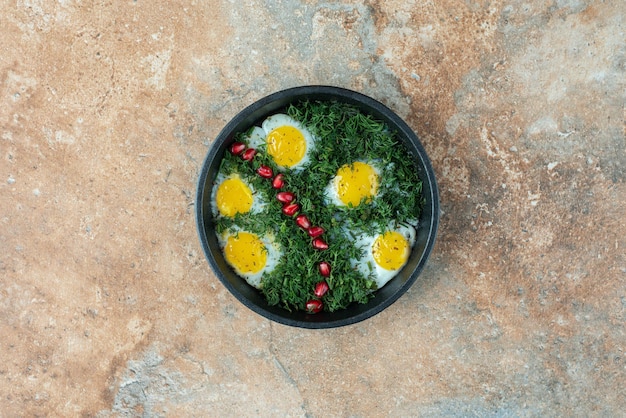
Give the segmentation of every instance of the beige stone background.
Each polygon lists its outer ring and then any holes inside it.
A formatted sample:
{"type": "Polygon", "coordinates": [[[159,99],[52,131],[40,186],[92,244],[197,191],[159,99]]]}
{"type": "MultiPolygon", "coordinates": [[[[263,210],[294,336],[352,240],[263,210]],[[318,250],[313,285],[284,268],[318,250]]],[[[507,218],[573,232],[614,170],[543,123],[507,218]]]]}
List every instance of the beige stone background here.
{"type": "Polygon", "coordinates": [[[624,0],[391,0],[148,1],[1,0],[0,29],[0,416],[310,416],[489,416],[623,416],[626,405],[626,162],[624,120],[626,63],[624,0]],[[274,91],[303,84],[330,84],[358,90],[388,104],[415,129],[431,157],[441,190],[442,218],[436,247],[420,280],[394,305],[371,319],[349,327],[323,331],[302,330],[275,324],[249,311],[226,291],[206,263],[195,230],[194,199],[197,176],[212,139],[241,108],[274,91]]]}

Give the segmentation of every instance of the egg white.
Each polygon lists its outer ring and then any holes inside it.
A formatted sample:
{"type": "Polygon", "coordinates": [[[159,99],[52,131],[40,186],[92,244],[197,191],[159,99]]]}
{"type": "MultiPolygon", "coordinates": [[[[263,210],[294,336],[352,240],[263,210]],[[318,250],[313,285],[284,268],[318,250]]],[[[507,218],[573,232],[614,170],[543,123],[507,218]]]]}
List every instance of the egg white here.
{"type": "MultiPolygon", "coordinates": [[[[272,131],[283,126],[290,126],[298,130],[302,135],[305,141],[306,147],[304,155],[300,161],[288,168],[292,170],[299,171],[303,169],[310,161],[310,156],[315,146],[315,138],[302,124],[289,116],[285,114],[275,114],[268,117],[262,122],[261,127],[266,137],[272,131]]],[[[280,167],[284,169],[288,167],[280,167]]]]}
{"type": "MultiPolygon", "coordinates": [[[[336,182],[338,181],[338,177],[335,174],[326,187],[324,193],[325,200],[327,204],[331,204],[337,206],[341,206],[346,207],[347,205],[343,202],[338,194],[336,186],[336,182]]],[[[361,162],[369,165],[372,167],[380,180],[381,174],[381,170],[379,166],[374,162],[362,161],[354,161],[357,162],[361,162]]],[[[378,193],[380,193],[380,182],[379,180],[378,189],[378,193]]]]}
{"type": "Polygon", "coordinates": [[[249,213],[254,214],[262,212],[266,206],[267,203],[260,193],[257,193],[255,189],[251,184],[251,183],[237,173],[232,173],[226,176],[223,172],[218,172],[214,184],[211,195],[211,205],[212,213],[215,218],[222,217],[221,213],[219,211],[216,200],[217,191],[220,185],[226,180],[230,178],[238,178],[252,190],[253,201],[249,213]]]}
{"type": "MultiPolygon", "coordinates": [[[[257,289],[261,288],[261,281],[263,274],[272,272],[280,262],[283,255],[283,251],[271,233],[268,233],[262,236],[258,235],[266,250],[266,264],[261,270],[255,273],[245,273],[238,270],[235,266],[231,266],[238,275],[246,280],[246,282],[257,289]]],[[[235,227],[231,230],[227,231],[220,235],[218,235],[218,242],[223,252],[229,238],[229,237],[234,236],[243,231],[239,227],[235,227]]]]}
{"type": "MultiPolygon", "coordinates": [[[[357,260],[351,260],[352,266],[362,273],[365,278],[370,278],[376,282],[378,289],[382,288],[388,282],[397,275],[400,270],[405,266],[408,259],[397,269],[390,270],[378,265],[373,256],[373,246],[378,235],[371,235],[364,232],[355,236],[355,242],[358,247],[362,248],[364,254],[357,260]]],[[[397,225],[399,226],[389,228],[388,231],[395,231],[400,233],[408,242],[410,251],[415,243],[416,231],[414,227],[410,225],[397,225]]]]}
{"type": "Polygon", "coordinates": [[[255,126],[250,131],[247,135],[243,137],[243,141],[247,142],[248,147],[256,149],[265,144],[266,132],[261,127],[255,126]]]}

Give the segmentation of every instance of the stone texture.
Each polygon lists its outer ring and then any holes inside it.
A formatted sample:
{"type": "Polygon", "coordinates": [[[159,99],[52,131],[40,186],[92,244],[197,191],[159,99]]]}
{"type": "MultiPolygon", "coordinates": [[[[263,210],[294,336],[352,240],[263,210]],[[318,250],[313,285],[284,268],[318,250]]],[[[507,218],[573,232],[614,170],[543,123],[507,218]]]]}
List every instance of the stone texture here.
{"type": "Polygon", "coordinates": [[[622,0],[366,1],[120,1],[102,2],[0,1],[0,319],[0,416],[619,416],[626,407],[626,243],[625,26],[626,5],[622,0]],[[383,101],[405,118],[420,136],[433,162],[441,189],[442,219],[437,245],[421,280],[392,307],[366,322],[330,331],[306,331],[270,323],[238,303],[211,273],[198,243],[193,215],[196,178],[211,140],[239,109],[276,90],[297,85],[321,83],[353,88],[383,101]]]}

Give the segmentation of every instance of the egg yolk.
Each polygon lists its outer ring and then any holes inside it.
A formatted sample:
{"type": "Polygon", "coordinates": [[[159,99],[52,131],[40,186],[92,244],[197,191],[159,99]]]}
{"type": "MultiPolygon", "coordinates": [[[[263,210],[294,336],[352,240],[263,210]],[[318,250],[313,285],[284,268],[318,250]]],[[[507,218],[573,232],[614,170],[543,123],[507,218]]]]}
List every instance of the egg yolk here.
{"type": "Polygon", "coordinates": [[[263,269],[266,264],[267,254],[265,246],[258,236],[254,234],[246,232],[240,232],[237,234],[229,237],[224,248],[224,254],[227,262],[239,272],[243,274],[253,273],[257,273],[263,269]]]}
{"type": "Polygon", "coordinates": [[[395,270],[403,266],[406,261],[407,261],[409,253],[409,243],[403,235],[395,231],[390,231],[378,236],[375,240],[372,247],[372,254],[374,259],[378,265],[388,270],[395,270]]]}
{"type": "Polygon", "coordinates": [[[234,177],[224,180],[218,187],[215,198],[218,210],[224,216],[233,217],[238,213],[247,213],[250,209],[253,203],[253,199],[252,190],[240,178],[234,177]]]}
{"type": "Polygon", "coordinates": [[[301,131],[294,127],[286,125],[277,128],[271,131],[267,136],[266,140],[268,153],[278,165],[289,168],[300,162],[304,156],[306,151],[306,141],[301,131]]]}
{"type": "Polygon", "coordinates": [[[378,188],[378,175],[375,170],[371,165],[361,162],[354,162],[353,164],[345,165],[339,168],[335,177],[335,188],[338,196],[345,205],[349,205],[356,206],[365,198],[367,202],[371,201],[371,198],[376,195],[378,188]]]}

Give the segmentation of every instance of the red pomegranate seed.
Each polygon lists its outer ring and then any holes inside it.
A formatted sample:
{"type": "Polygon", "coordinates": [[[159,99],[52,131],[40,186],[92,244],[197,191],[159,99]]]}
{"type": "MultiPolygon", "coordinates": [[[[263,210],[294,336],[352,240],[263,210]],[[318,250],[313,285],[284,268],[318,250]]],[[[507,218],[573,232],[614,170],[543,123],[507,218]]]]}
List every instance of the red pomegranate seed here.
{"type": "Polygon", "coordinates": [[[317,226],[311,226],[307,231],[310,237],[311,236],[313,238],[319,237],[321,235],[326,231],[321,227],[317,226]]]}
{"type": "Polygon", "coordinates": [[[294,201],[295,199],[295,195],[291,192],[278,192],[276,196],[277,200],[284,204],[288,204],[294,201]]]}
{"type": "Polygon", "coordinates": [[[279,189],[283,187],[284,183],[284,176],[282,173],[275,176],[272,182],[272,187],[276,189],[279,189]]]}
{"type": "Polygon", "coordinates": [[[311,225],[311,223],[307,216],[303,214],[296,216],[296,222],[299,227],[305,230],[309,229],[311,225]]]}
{"type": "Polygon", "coordinates": [[[314,291],[315,296],[319,298],[323,297],[328,291],[329,290],[329,286],[326,281],[321,281],[316,284],[314,291]]]}
{"type": "Polygon", "coordinates": [[[312,313],[314,314],[319,312],[323,309],[323,305],[321,301],[314,299],[313,299],[306,302],[305,308],[308,313],[312,313]]]}
{"type": "Polygon", "coordinates": [[[253,160],[253,159],[256,154],[256,150],[253,148],[248,148],[241,154],[241,158],[245,161],[249,161],[253,160]]]}
{"type": "Polygon", "coordinates": [[[234,155],[238,155],[242,153],[246,148],[246,146],[244,143],[240,142],[235,142],[231,145],[230,150],[230,152],[234,155]]]}
{"type": "Polygon", "coordinates": [[[318,250],[324,250],[328,249],[329,246],[328,245],[325,241],[320,238],[316,238],[312,240],[312,247],[318,250]]]}
{"type": "Polygon", "coordinates": [[[261,165],[257,170],[257,173],[262,177],[268,179],[273,177],[273,172],[271,168],[265,165],[261,165]]]}
{"type": "Polygon", "coordinates": [[[330,264],[328,262],[324,261],[323,261],[319,263],[318,267],[320,274],[324,277],[328,277],[330,276],[331,268],[330,264]]]}
{"type": "Polygon", "coordinates": [[[292,216],[296,213],[297,213],[300,208],[300,205],[296,203],[290,203],[292,204],[287,204],[283,206],[282,210],[283,214],[287,215],[288,216],[292,216]]]}

